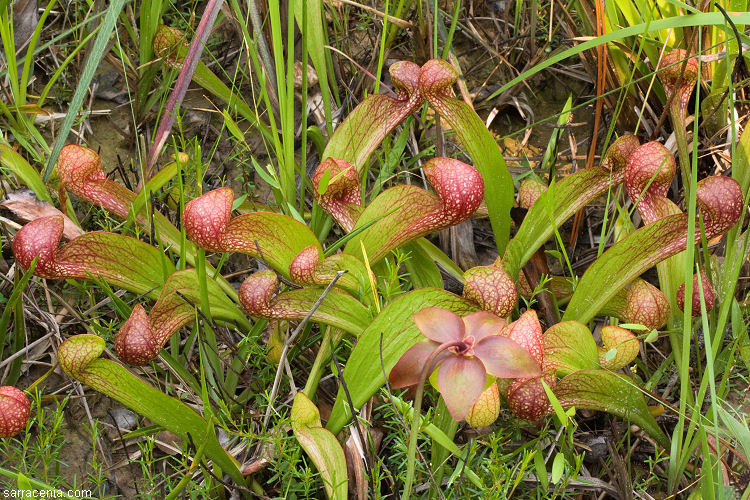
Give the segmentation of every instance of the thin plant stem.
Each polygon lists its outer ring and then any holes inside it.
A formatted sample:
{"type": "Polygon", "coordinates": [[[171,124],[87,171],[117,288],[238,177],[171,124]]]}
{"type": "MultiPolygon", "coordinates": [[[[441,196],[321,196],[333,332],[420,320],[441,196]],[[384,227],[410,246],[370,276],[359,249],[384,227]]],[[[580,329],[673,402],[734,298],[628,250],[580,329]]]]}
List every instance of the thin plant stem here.
{"type": "Polygon", "coordinates": [[[439,345],[429,356],[422,369],[416,391],[414,402],[414,410],[411,424],[407,455],[407,473],[401,499],[404,500],[410,498],[415,472],[415,462],[417,441],[421,420],[421,408],[425,383],[430,374],[433,370],[438,356],[445,350],[451,347],[462,345],[463,341],[454,341],[439,345]]]}

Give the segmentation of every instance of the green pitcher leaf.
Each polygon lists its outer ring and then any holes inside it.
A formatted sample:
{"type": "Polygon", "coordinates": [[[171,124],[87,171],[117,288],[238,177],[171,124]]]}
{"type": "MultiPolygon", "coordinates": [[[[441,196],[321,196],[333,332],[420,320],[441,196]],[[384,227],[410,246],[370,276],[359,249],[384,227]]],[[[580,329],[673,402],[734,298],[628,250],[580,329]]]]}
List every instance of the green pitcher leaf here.
{"type": "MultiPolygon", "coordinates": [[[[157,301],[147,315],[142,306],[136,305],[129,318],[117,334],[115,341],[115,349],[119,358],[129,364],[140,366],[150,363],[159,353],[171,336],[183,326],[193,322],[196,317],[196,308],[201,304],[199,279],[197,271],[193,268],[172,273],[166,280],[157,301]]],[[[230,300],[213,279],[206,276],[207,296],[212,318],[237,323],[248,331],[252,326],[235,304],[230,300]]]]}
{"type": "MultiPolygon", "coordinates": [[[[58,192],[61,202],[66,198],[67,191],[88,202],[105,209],[122,219],[126,219],[134,213],[136,223],[150,233],[152,220],[146,206],[146,198],[152,189],[157,189],[160,183],[166,182],[166,177],[175,170],[178,164],[187,162],[185,154],[178,154],[176,160],[164,168],[165,173],[146,184],[146,191],[137,194],[118,183],[107,178],[103,170],[100,156],[95,151],[83,146],[70,144],[63,147],[58,158],[57,167],[61,179],[58,192]]],[[[162,243],[178,253],[182,247],[182,234],[161,212],[153,211],[153,224],[162,243]]],[[[186,257],[189,263],[194,265],[195,248],[191,242],[186,242],[186,257]]]]}
{"type": "Polygon", "coordinates": [[[550,186],[546,192],[541,195],[528,211],[517,233],[509,243],[503,257],[503,266],[515,280],[520,270],[531,257],[549,238],[558,227],[579,210],[592,201],[623,180],[626,159],[639,144],[638,139],[631,135],[625,135],[616,140],[607,151],[601,165],[579,171],[550,186]]]}
{"type": "Polygon", "coordinates": [[[290,264],[300,252],[313,245],[322,258],[322,249],[315,235],[302,223],[291,217],[271,212],[255,212],[232,218],[232,204],[234,200],[234,193],[231,188],[225,187],[210,191],[186,203],[182,216],[183,223],[187,236],[200,247],[215,252],[241,252],[264,260],[266,264],[288,279],[290,264]]]}
{"type": "MultiPolygon", "coordinates": [[[[413,315],[426,307],[432,306],[449,310],[461,315],[479,310],[476,306],[462,298],[442,289],[423,288],[401,295],[388,304],[361,334],[343,372],[343,376],[353,403],[356,408],[360,407],[385,384],[385,377],[405,352],[416,343],[424,339],[413,320],[413,315]],[[385,372],[385,376],[380,364],[381,354],[385,372]],[[382,333],[382,354],[380,350],[381,340],[382,333]]],[[[337,434],[353,415],[348,407],[344,391],[340,387],[331,416],[326,427],[332,432],[337,434]]]]}
{"type": "Polygon", "coordinates": [[[402,185],[393,187],[383,192],[368,205],[356,221],[355,230],[373,220],[379,218],[374,224],[347,242],[345,252],[361,258],[363,245],[371,266],[375,265],[393,250],[408,242],[435,231],[454,225],[467,219],[475,212],[482,200],[484,183],[478,171],[473,167],[460,161],[448,158],[435,158],[428,161],[423,167],[423,171],[435,190],[435,195],[415,185],[402,185]]]}
{"type": "MultiPolygon", "coordinates": [[[[131,373],[118,363],[100,358],[105,346],[105,340],[95,335],[84,334],[70,337],[59,346],[58,356],[61,367],[69,376],[114,399],[166,429],[178,435],[185,442],[189,441],[188,434],[195,440],[205,435],[207,421],[188,406],[156,389],[131,373]]],[[[205,455],[239,484],[245,484],[245,480],[239,470],[239,464],[219,443],[215,436],[210,434],[205,445],[205,455]]]]}
{"type": "Polygon", "coordinates": [[[439,288],[443,288],[443,281],[439,269],[435,263],[418,242],[414,241],[404,246],[404,250],[409,253],[409,258],[405,261],[404,265],[410,277],[414,289],[428,287],[439,288]]]}
{"type": "MultiPolygon", "coordinates": [[[[634,232],[613,246],[593,263],[579,281],[577,288],[568,305],[562,320],[577,320],[584,323],[589,322],[617,292],[645,271],[663,260],[684,250],[687,244],[688,215],[684,214],[677,214],[656,221],[634,232]]],[[[728,230],[737,222],[742,212],[743,201],[739,186],[733,178],[715,176],[707,178],[698,183],[696,190],[697,204],[703,219],[707,240],[728,230]]],[[[701,236],[699,232],[695,236],[695,243],[699,243],[701,236]]]]}
{"type": "Polygon", "coordinates": [[[310,245],[301,251],[292,261],[289,267],[289,272],[291,280],[304,286],[327,286],[334,278],[338,271],[348,271],[336,281],[336,286],[342,288],[353,296],[370,304],[372,298],[372,293],[370,289],[370,283],[375,281],[374,275],[369,271],[361,260],[347,253],[341,253],[335,254],[321,260],[322,255],[317,245],[310,245]]]}
{"type": "Polygon", "coordinates": [[[28,269],[34,258],[39,257],[34,275],[45,278],[56,279],[70,278],[87,280],[98,277],[109,283],[137,294],[146,294],[151,297],[156,297],[159,289],[164,281],[164,273],[174,271],[174,267],[160,250],[136,239],[114,233],[98,232],[86,233],[72,240],[58,249],[64,226],[63,217],[59,215],[39,218],[25,225],[16,235],[13,242],[13,250],[17,260],[24,269],[28,269]]]}
{"type": "Polygon", "coordinates": [[[346,462],[344,452],[335,436],[322,426],[318,409],[305,394],[300,392],[295,397],[291,412],[292,429],[297,440],[310,457],[322,476],[328,498],[345,500],[347,496],[348,482],[346,462]]]}
{"type": "Polygon", "coordinates": [[[635,384],[632,379],[620,374],[600,369],[584,369],[572,373],[560,380],[554,388],[554,392],[561,404],[566,408],[574,406],[578,409],[588,409],[608,412],[626,419],[639,426],[656,440],[661,445],[669,449],[669,440],[650,413],[641,390],[635,384]]]}
{"type": "Polygon", "coordinates": [[[320,162],[330,157],[343,160],[354,166],[358,172],[361,172],[368,158],[384,139],[407,117],[420,108],[423,103],[418,87],[420,68],[414,62],[400,61],[392,64],[389,70],[391,78],[398,93],[396,97],[391,97],[384,94],[371,95],[356,107],[334,133],[324,151],[320,162]]]}
{"type": "MultiPolygon", "coordinates": [[[[266,270],[254,273],[243,281],[239,292],[240,302],[249,315],[267,319],[282,320],[303,320],[323,293],[323,289],[313,288],[294,289],[276,293],[279,285],[277,275],[272,271],[266,270]]],[[[368,309],[361,303],[349,295],[332,289],[322,301],[311,317],[311,321],[325,324],[339,328],[357,336],[367,327],[371,319],[368,309]]]]}
{"type": "Polygon", "coordinates": [[[502,255],[508,242],[510,231],[510,212],[514,199],[514,188],[512,179],[497,143],[475,111],[464,102],[452,97],[451,90],[459,75],[449,63],[436,59],[427,62],[421,69],[419,77],[419,87],[424,97],[439,113],[455,133],[476,167],[481,173],[485,187],[485,199],[498,250],[502,255]]]}
{"type": "Polygon", "coordinates": [[[555,324],[543,334],[544,352],[544,369],[555,369],[558,375],[563,376],[581,369],[593,369],[600,368],[597,346],[589,329],[583,324],[576,321],[566,321],[555,324]]]}

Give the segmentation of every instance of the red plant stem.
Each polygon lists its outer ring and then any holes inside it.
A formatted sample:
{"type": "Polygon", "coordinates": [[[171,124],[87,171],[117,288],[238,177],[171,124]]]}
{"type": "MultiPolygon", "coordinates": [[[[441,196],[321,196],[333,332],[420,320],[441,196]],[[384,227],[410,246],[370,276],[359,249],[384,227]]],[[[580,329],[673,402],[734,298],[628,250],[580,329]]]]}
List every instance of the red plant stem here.
{"type": "Polygon", "coordinates": [[[422,369],[416,391],[414,402],[412,420],[409,439],[407,458],[407,474],[404,487],[402,494],[402,500],[410,497],[412,484],[414,478],[417,436],[419,431],[419,425],[421,417],[420,413],[422,402],[425,382],[435,367],[438,356],[445,350],[449,348],[463,345],[463,341],[453,341],[439,345],[430,355],[427,359],[422,369]]]}
{"type": "Polygon", "coordinates": [[[155,163],[162,150],[175,119],[175,109],[183,100],[199,61],[204,47],[222,4],[224,0],[209,0],[196,30],[196,35],[192,41],[173,90],[164,108],[164,116],[158,127],[149,156],[146,174],[146,181],[150,178],[155,163]]]}

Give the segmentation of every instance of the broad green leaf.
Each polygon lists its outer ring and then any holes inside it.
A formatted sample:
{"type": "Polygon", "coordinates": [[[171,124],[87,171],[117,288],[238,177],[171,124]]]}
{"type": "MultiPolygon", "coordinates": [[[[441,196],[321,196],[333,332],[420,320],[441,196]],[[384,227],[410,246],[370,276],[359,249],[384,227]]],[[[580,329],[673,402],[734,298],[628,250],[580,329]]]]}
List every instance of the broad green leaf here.
{"type": "Polygon", "coordinates": [[[305,394],[300,392],[295,397],[291,412],[292,429],[297,440],[309,456],[322,476],[328,498],[345,500],[347,496],[348,479],[345,455],[336,437],[322,426],[318,409],[308,398],[305,394]]]}
{"type": "Polygon", "coordinates": [[[293,281],[304,286],[327,286],[334,278],[339,271],[347,271],[336,281],[336,286],[345,290],[354,297],[369,304],[373,298],[370,288],[371,280],[367,268],[361,260],[347,253],[340,253],[334,254],[321,260],[321,253],[318,246],[310,245],[301,251],[292,261],[289,267],[289,275],[293,281]]]}
{"type": "Polygon", "coordinates": [[[318,256],[322,256],[322,249],[316,237],[306,225],[291,217],[273,212],[253,212],[232,218],[232,206],[235,194],[231,188],[223,187],[208,192],[186,204],[182,216],[183,226],[188,237],[200,247],[215,252],[240,252],[259,258],[286,278],[290,278],[290,265],[299,253],[311,246],[316,247],[318,256]]]}
{"type": "Polygon", "coordinates": [[[549,477],[546,469],[546,465],[544,461],[543,451],[539,449],[534,451],[534,462],[536,475],[544,490],[547,491],[549,486],[549,477]]]}
{"type": "MultiPolygon", "coordinates": [[[[70,337],[59,346],[58,353],[59,362],[63,369],[69,376],[114,399],[166,429],[178,435],[185,443],[189,442],[189,436],[197,439],[204,435],[208,424],[205,419],[185,404],[161,392],[128,371],[118,363],[100,358],[105,346],[104,339],[95,335],[85,334],[70,337]]],[[[208,435],[204,453],[217,466],[239,484],[244,486],[245,480],[239,470],[239,464],[219,443],[213,435],[208,435]]]]}
{"type": "Polygon", "coordinates": [[[660,428],[649,411],[642,392],[631,379],[620,374],[600,369],[585,369],[574,372],[560,380],[553,390],[561,404],[565,407],[574,406],[579,409],[586,409],[604,411],[619,416],[636,424],[654,438],[661,445],[669,450],[669,440],[660,428]]]}
{"type": "Polygon", "coordinates": [[[404,250],[409,253],[409,257],[404,264],[409,274],[414,289],[428,287],[439,288],[443,288],[443,281],[439,270],[433,260],[427,254],[417,242],[411,242],[404,246],[404,250]]]}
{"type": "Polygon", "coordinates": [[[566,461],[563,453],[557,452],[553,461],[551,472],[550,479],[553,484],[557,484],[560,480],[564,471],[566,461]]]}
{"type": "Polygon", "coordinates": [[[96,232],[86,233],[64,245],[57,254],[57,260],[78,266],[82,271],[77,277],[81,279],[88,279],[89,275],[98,276],[111,284],[135,293],[145,293],[154,297],[163,283],[163,270],[165,265],[170,273],[175,268],[159,249],[133,238],[114,233],[96,232]]]}
{"type": "Polygon", "coordinates": [[[591,332],[585,325],[576,321],[564,321],[554,325],[545,332],[543,336],[545,369],[554,368],[559,376],[563,376],[578,370],[588,368],[600,368],[598,351],[591,332]]]}
{"type": "MultiPolygon", "coordinates": [[[[360,336],[343,372],[343,376],[353,403],[357,409],[363,404],[384,385],[386,376],[404,353],[413,345],[424,338],[415,325],[413,315],[424,308],[432,306],[449,310],[461,315],[476,311],[477,307],[465,300],[444,290],[438,289],[424,288],[401,295],[388,304],[360,336]],[[381,368],[381,356],[385,368],[381,368]],[[382,353],[380,348],[381,342],[382,333],[382,353]]],[[[336,434],[344,426],[351,417],[351,412],[346,407],[346,399],[343,389],[340,388],[329,420],[326,427],[336,434]]]]}

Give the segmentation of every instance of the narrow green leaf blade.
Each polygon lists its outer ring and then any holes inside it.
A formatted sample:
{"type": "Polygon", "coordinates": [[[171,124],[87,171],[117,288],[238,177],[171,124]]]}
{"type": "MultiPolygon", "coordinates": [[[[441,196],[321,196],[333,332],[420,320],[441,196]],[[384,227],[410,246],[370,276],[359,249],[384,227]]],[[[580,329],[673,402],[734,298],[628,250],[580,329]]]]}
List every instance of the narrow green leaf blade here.
{"type": "Polygon", "coordinates": [[[87,62],[84,68],[64,120],[58,131],[57,139],[44,171],[43,178],[44,182],[48,180],[62,148],[67,141],[69,132],[77,116],[85,98],[90,84],[108,45],[109,39],[121,12],[127,0],[111,0],[107,7],[106,13],[88,57],[87,62]]]}

